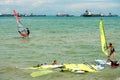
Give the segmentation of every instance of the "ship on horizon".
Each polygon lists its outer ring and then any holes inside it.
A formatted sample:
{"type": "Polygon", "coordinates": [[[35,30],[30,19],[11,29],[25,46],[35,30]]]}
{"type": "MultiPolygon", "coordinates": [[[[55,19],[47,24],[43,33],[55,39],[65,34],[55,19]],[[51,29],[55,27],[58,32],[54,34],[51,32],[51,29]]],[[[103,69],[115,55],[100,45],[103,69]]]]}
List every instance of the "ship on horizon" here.
{"type": "Polygon", "coordinates": [[[102,13],[97,14],[93,14],[93,13],[87,10],[80,16],[87,17],[117,17],[119,15],[114,15],[110,13],[108,15],[100,14],[102,13]]]}
{"type": "MultiPolygon", "coordinates": [[[[19,14],[18,12],[18,16],[21,17],[45,17],[46,15],[45,14],[41,15],[43,14],[39,15],[35,15],[31,13],[32,14],[19,14]]],[[[0,13],[0,17],[11,17],[15,15],[12,14],[4,14],[0,13]]]]}
{"type": "Polygon", "coordinates": [[[65,14],[57,13],[56,16],[61,17],[71,17],[75,15],[65,14]]]}

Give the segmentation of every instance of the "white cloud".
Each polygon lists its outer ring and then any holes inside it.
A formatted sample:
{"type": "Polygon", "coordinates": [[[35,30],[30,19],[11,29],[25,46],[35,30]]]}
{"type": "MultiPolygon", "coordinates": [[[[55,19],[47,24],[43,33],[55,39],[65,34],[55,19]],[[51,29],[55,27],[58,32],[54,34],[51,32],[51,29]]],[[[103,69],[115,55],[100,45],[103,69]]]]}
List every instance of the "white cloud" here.
{"type": "Polygon", "coordinates": [[[4,12],[3,13],[8,11],[9,12],[13,10],[14,9],[15,9],[20,12],[23,13],[33,13],[31,12],[39,13],[39,10],[42,14],[42,12],[47,13],[48,13],[48,14],[56,11],[60,11],[62,12],[67,11],[65,12],[70,11],[80,11],[80,9],[97,9],[95,10],[103,9],[101,10],[106,9],[104,10],[108,9],[111,10],[109,9],[113,10],[111,9],[115,8],[119,9],[120,5],[120,3],[115,1],[119,1],[117,0],[112,1],[110,0],[63,0],[65,1],[59,0],[0,0],[0,12],[4,12]],[[112,2],[109,2],[110,1],[112,2]]]}
{"type": "Polygon", "coordinates": [[[49,4],[54,3],[54,0],[35,0],[37,1],[33,0],[36,1],[32,3],[32,6],[35,7],[46,4],[49,4]]]}
{"type": "Polygon", "coordinates": [[[102,2],[98,3],[78,3],[65,6],[70,9],[76,9],[89,8],[97,8],[101,9],[105,8],[103,9],[109,8],[120,7],[120,4],[118,3],[107,3],[102,2]]]}
{"type": "MultiPolygon", "coordinates": [[[[8,10],[8,8],[12,10],[15,9],[21,10],[19,9],[28,10],[26,11],[33,9],[37,7],[39,7],[43,5],[49,4],[50,3],[54,3],[54,0],[0,0],[0,3],[1,9],[5,9],[4,10],[0,10],[1,11],[6,12],[6,7],[8,10]]],[[[10,10],[9,9],[9,11],[10,11],[10,10]]]]}
{"type": "Polygon", "coordinates": [[[53,2],[55,0],[0,0],[0,4],[3,5],[32,5],[30,4],[35,5],[40,5],[41,4],[53,2]]]}
{"type": "Polygon", "coordinates": [[[5,3],[9,4],[10,3],[14,1],[12,0],[6,0],[5,3]]]}
{"type": "Polygon", "coordinates": [[[0,0],[0,5],[17,5],[22,4],[22,0],[2,0],[1,2],[0,0]]]}

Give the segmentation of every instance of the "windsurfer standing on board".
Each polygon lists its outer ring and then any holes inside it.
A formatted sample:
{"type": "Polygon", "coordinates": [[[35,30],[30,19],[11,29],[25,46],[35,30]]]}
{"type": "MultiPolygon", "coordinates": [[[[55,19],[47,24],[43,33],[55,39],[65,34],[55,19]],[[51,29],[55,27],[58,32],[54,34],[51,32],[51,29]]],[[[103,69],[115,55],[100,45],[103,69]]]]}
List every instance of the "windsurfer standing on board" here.
{"type": "Polygon", "coordinates": [[[29,36],[30,32],[29,28],[26,28],[28,36],[29,36]]]}
{"type": "Polygon", "coordinates": [[[108,56],[107,62],[111,62],[111,67],[115,67],[120,66],[120,61],[119,63],[116,59],[116,55],[114,45],[113,47],[112,43],[109,43],[109,46],[107,46],[107,50],[109,47],[110,51],[110,54],[108,56]],[[113,56],[114,61],[113,62],[110,58],[112,54],[113,56]]]}
{"type": "Polygon", "coordinates": [[[113,56],[114,61],[116,61],[116,55],[114,45],[113,47],[112,43],[109,43],[109,46],[107,46],[107,50],[109,47],[110,51],[110,55],[109,53],[108,58],[109,60],[112,54],[113,56]]]}
{"type": "Polygon", "coordinates": [[[29,38],[30,31],[29,28],[27,28],[21,31],[18,30],[19,33],[24,37],[29,38]]]}

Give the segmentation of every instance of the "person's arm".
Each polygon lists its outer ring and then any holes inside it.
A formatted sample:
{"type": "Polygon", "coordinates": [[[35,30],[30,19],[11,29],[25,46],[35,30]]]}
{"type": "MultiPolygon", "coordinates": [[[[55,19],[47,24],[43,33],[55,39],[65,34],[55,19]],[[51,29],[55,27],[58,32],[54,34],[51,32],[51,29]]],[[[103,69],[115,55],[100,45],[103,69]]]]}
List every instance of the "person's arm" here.
{"type": "Polygon", "coordinates": [[[109,49],[109,46],[105,47],[108,49],[109,49]]]}

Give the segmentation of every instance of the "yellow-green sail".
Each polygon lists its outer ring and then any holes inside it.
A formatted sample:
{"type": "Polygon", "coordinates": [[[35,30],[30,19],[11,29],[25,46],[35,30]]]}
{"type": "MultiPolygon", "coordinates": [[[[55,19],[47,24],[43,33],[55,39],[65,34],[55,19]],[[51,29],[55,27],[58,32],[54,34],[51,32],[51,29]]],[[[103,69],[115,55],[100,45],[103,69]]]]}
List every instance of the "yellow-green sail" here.
{"type": "Polygon", "coordinates": [[[101,42],[102,52],[107,55],[108,55],[107,46],[106,38],[104,28],[103,20],[101,18],[99,26],[100,28],[100,38],[101,42]]]}

